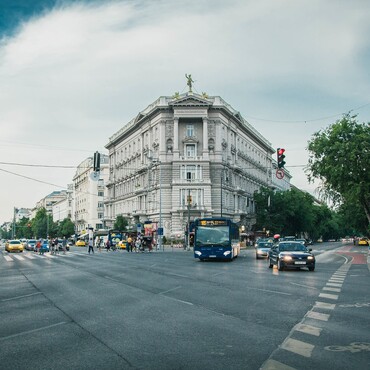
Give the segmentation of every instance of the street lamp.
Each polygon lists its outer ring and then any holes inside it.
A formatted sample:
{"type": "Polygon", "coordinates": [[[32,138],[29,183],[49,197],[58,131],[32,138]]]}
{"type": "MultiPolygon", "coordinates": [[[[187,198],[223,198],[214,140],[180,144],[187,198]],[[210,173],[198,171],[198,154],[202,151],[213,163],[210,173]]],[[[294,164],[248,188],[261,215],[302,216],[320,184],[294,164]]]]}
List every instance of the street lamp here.
{"type": "MultiPolygon", "coordinates": [[[[159,224],[157,232],[158,232],[158,249],[160,250],[162,246],[163,246],[163,250],[164,252],[164,245],[162,243],[163,230],[162,223],[162,169],[161,162],[159,158],[155,158],[151,155],[151,151],[150,150],[147,156],[151,163],[156,163],[159,167],[159,224]]],[[[148,176],[149,186],[150,188],[150,177],[149,178],[148,176]]],[[[150,168],[149,170],[149,176],[150,176],[150,168]]]]}
{"type": "MultiPolygon", "coordinates": [[[[221,196],[221,208],[220,206],[221,212],[221,217],[223,217],[223,185],[224,173],[224,169],[222,169],[221,172],[221,186],[220,184],[221,190],[220,194],[221,196]]],[[[228,182],[228,178],[226,175],[226,182],[228,182]]]]}
{"type": "Polygon", "coordinates": [[[190,189],[188,190],[187,203],[188,218],[187,237],[187,250],[190,250],[190,207],[192,200],[191,194],[190,193],[190,189]]]}

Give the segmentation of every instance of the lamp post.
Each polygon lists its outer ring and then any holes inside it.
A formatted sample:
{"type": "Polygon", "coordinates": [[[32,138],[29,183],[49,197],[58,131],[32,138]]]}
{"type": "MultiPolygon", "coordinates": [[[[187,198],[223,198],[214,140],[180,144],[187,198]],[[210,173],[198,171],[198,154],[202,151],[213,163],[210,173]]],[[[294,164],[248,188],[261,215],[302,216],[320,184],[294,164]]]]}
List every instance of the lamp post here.
{"type": "Polygon", "coordinates": [[[190,193],[190,189],[188,190],[187,203],[188,218],[187,233],[187,250],[190,250],[190,207],[192,200],[190,193]]]}
{"type": "MultiPolygon", "coordinates": [[[[158,163],[159,165],[159,225],[160,233],[158,242],[159,244],[158,246],[159,250],[161,249],[162,245],[163,231],[162,222],[162,168],[160,160],[158,163]]],[[[164,250],[164,244],[163,246],[163,252],[164,250]]]]}
{"type": "MultiPolygon", "coordinates": [[[[227,173],[225,169],[222,169],[221,172],[221,195],[220,193],[221,197],[221,217],[223,217],[223,185],[224,175],[225,171],[227,173]]],[[[228,178],[226,175],[226,182],[228,182],[228,178]]]]}

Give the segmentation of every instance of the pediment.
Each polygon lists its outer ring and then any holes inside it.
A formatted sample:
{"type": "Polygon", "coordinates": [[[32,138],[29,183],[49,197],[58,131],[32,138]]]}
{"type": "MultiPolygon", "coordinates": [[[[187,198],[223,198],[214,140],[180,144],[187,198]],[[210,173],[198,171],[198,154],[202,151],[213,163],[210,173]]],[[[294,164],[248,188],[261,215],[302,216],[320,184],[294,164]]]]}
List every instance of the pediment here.
{"type": "Polygon", "coordinates": [[[199,96],[191,95],[185,95],[187,96],[180,97],[176,99],[174,99],[168,104],[174,107],[208,107],[212,105],[213,103],[208,100],[203,98],[199,96]]]}

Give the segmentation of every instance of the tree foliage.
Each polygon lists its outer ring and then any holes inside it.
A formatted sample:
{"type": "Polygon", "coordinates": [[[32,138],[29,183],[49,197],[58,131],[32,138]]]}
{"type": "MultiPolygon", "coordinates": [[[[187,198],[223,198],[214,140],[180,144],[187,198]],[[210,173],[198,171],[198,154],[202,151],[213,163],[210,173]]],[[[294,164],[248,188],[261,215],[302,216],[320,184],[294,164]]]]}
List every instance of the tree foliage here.
{"type": "Polygon", "coordinates": [[[126,231],[128,224],[128,220],[121,215],[118,215],[115,221],[114,225],[114,229],[124,231],[126,231]]]}
{"type": "Polygon", "coordinates": [[[308,165],[306,169],[309,181],[313,182],[315,178],[321,180],[324,193],[327,196],[336,204],[340,204],[344,201],[350,203],[357,203],[361,205],[370,223],[370,174],[369,170],[370,156],[370,128],[369,123],[357,123],[356,116],[352,116],[345,114],[342,119],[331,125],[327,129],[316,132],[308,143],[309,159],[308,165]]]}
{"type": "Polygon", "coordinates": [[[320,236],[326,239],[338,238],[341,234],[336,213],[328,208],[326,205],[318,205],[310,194],[306,193],[294,188],[288,191],[280,191],[274,192],[273,190],[264,188],[254,194],[254,199],[256,203],[256,221],[255,229],[260,231],[264,229],[270,231],[270,235],[277,233],[285,236],[292,235],[309,237],[316,241],[320,236]]]}

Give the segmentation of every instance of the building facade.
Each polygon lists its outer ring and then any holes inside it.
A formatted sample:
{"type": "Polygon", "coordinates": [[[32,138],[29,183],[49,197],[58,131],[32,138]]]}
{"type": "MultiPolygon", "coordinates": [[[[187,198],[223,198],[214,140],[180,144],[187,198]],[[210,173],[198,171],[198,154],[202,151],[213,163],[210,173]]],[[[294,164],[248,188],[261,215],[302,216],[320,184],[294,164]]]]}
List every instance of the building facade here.
{"type": "Polygon", "coordinates": [[[98,177],[94,176],[93,163],[93,157],[90,157],[84,160],[77,168],[75,176],[73,178],[73,189],[72,212],[72,220],[75,224],[75,234],[84,234],[91,226],[94,230],[104,228],[104,201],[106,185],[109,169],[109,157],[104,154],[100,154],[100,172],[98,177]]]}
{"type": "Polygon", "coordinates": [[[275,151],[267,140],[259,133],[234,109],[219,96],[210,97],[189,92],[182,95],[177,94],[173,97],[162,96],[140,113],[111,137],[106,147],[109,151],[109,177],[107,185],[108,192],[105,202],[105,210],[108,226],[111,226],[118,214],[128,218],[133,225],[151,221],[155,225],[163,227],[165,236],[183,235],[189,222],[199,217],[223,216],[231,218],[249,231],[254,221],[254,208],[253,193],[263,187],[271,187],[272,179],[272,155],[275,151]]]}

